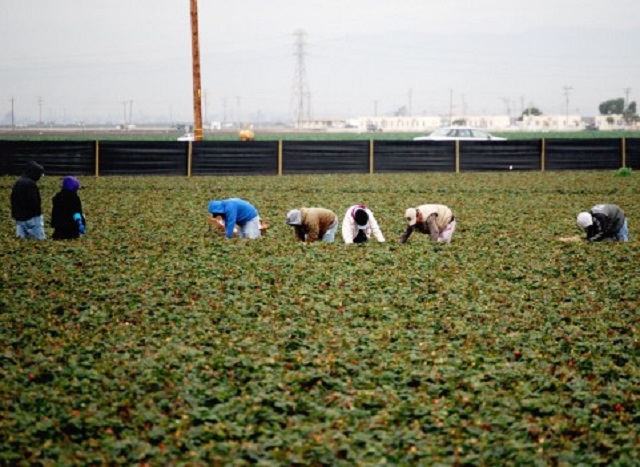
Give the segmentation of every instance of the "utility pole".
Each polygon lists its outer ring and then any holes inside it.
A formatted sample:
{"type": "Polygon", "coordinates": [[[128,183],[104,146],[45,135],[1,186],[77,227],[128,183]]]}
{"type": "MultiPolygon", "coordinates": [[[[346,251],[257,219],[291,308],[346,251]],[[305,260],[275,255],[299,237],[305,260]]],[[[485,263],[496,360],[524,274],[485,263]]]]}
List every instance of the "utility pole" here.
{"type": "Polygon", "coordinates": [[[128,126],[127,119],[127,101],[121,101],[121,102],[123,106],[123,129],[127,129],[127,124],[128,126]]]}
{"type": "Polygon", "coordinates": [[[240,109],[240,96],[236,96],[236,112],[237,128],[238,130],[242,129],[242,123],[240,109]]]}
{"type": "Polygon", "coordinates": [[[190,0],[191,29],[192,33],[192,61],[193,83],[193,100],[194,122],[194,135],[195,141],[202,141],[202,128],[201,89],[200,62],[198,27],[198,23],[197,0],[190,0]]]}
{"type": "Polygon", "coordinates": [[[631,89],[632,88],[626,87],[628,88],[624,88],[625,98],[624,106],[623,111],[623,117],[626,124],[628,124],[631,116],[628,110],[629,108],[629,96],[631,89]]]}
{"type": "Polygon", "coordinates": [[[507,114],[508,116],[510,126],[511,124],[511,101],[508,97],[504,97],[500,100],[502,100],[506,107],[507,114]]]}
{"type": "Polygon", "coordinates": [[[569,123],[569,99],[570,93],[573,88],[569,86],[564,86],[563,88],[564,92],[566,107],[566,120],[565,125],[568,129],[569,123]]]}
{"type": "Polygon", "coordinates": [[[13,97],[10,99],[11,105],[11,125],[12,129],[15,129],[15,125],[14,108],[14,104],[15,100],[13,97]]]}
{"type": "Polygon", "coordinates": [[[38,124],[40,124],[41,125],[43,123],[42,118],[42,110],[43,100],[42,96],[38,96],[37,100],[39,108],[39,117],[38,124]]]}
{"type": "Polygon", "coordinates": [[[306,75],[305,59],[306,51],[305,36],[306,34],[304,30],[299,29],[294,32],[295,39],[294,54],[296,60],[296,64],[294,76],[294,92],[295,118],[297,126],[299,129],[305,116],[305,96],[310,94],[308,87],[306,75]]]}
{"type": "Polygon", "coordinates": [[[226,96],[223,100],[223,125],[227,123],[228,118],[227,109],[227,99],[226,96]]]}
{"type": "Polygon", "coordinates": [[[624,107],[623,111],[624,111],[628,108],[629,102],[629,96],[631,89],[632,88],[626,87],[628,88],[624,88],[625,98],[624,107]]]}

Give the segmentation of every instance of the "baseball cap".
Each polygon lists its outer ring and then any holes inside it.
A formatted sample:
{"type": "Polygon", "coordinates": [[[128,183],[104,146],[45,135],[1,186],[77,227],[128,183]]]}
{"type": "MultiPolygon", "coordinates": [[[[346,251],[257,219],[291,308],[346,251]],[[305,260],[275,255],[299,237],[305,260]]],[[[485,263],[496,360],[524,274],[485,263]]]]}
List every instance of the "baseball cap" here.
{"type": "Polygon", "coordinates": [[[582,229],[586,229],[587,228],[593,224],[593,220],[592,215],[588,212],[582,212],[578,214],[577,219],[577,223],[582,229]]]}
{"type": "Polygon", "coordinates": [[[410,227],[416,224],[417,220],[417,210],[414,208],[408,208],[405,212],[405,213],[404,217],[410,227]]]}

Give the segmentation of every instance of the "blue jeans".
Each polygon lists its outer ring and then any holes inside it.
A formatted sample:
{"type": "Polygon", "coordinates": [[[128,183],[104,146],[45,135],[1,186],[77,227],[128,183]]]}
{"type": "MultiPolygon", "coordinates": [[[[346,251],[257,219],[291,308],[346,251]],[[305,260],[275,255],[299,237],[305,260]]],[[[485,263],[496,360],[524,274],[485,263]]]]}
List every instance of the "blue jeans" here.
{"type": "Polygon", "coordinates": [[[34,238],[40,240],[46,239],[44,228],[44,223],[43,216],[41,215],[32,218],[25,221],[16,221],[16,235],[20,238],[34,238]]]}
{"type": "Polygon", "coordinates": [[[261,237],[260,226],[260,217],[256,215],[256,217],[246,222],[242,225],[238,225],[238,238],[256,239],[261,237]]]}
{"type": "Polygon", "coordinates": [[[624,242],[628,241],[628,223],[626,217],[625,219],[622,228],[615,234],[614,238],[618,241],[624,241],[624,242]]]}
{"type": "Polygon", "coordinates": [[[322,240],[322,241],[331,243],[334,242],[335,236],[337,230],[338,224],[338,219],[336,218],[335,222],[331,225],[328,231],[323,235],[322,240]]]}

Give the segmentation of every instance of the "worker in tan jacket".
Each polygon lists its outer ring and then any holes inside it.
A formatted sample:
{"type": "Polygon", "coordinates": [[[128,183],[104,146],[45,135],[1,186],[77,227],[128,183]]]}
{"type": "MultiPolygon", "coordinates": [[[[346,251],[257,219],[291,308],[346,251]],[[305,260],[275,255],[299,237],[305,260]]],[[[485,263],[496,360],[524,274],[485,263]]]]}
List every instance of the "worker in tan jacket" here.
{"type": "Polygon", "coordinates": [[[414,229],[424,234],[429,234],[433,241],[450,243],[451,239],[456,227],[456,220],[450,208],[444,205],[438,204],[424,204],[414,208],[410,208],[405,211],[405,219],[407,223],[407,228],[401,238],[401,243],[407,242],[414,229]]]}
{"type": "Polygon", "coordinates": [[[308,244],[320,240],[330,243],[334,241],[335,235],[338,225],[338,217],[334,212],[328,209],[315,207],[316,208],[306,208],[302,208],[294,209],[289,211],[286,216],[286,223],[294,227],[296,238],[308,244]]]}

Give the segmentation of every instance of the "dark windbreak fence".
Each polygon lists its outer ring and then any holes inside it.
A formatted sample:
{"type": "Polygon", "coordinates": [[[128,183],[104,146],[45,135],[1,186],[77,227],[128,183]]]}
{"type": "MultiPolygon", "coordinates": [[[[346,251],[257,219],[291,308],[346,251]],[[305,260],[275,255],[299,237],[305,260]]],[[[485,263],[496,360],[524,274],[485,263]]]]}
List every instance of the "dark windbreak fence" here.
{"type": "Polygon", "coordinates": [[[262,142],[258,141],[248,144],[244,142],[240,143],[234,142],[201,142],[192,146],[192,175],[237,175],[241,174],[252,175],[278,175],[278,141],[272,141],[262,142]]]}
{"type": "Polygon", "coordinates": [[[283,173],[292,174],[335,173],[368,173],[370,160],[369,153],[370,141],[318,141],[312,142],[288,141],[283,145],[282,156],[283,173]]]}
{"type": "Polygon", "coordinates": [[[595,140],[545,140],[546,152],[546,170],[594,170],[617,169],[622,166],[621,153],[621,140],[617,139],[599,139],[595,140]]]}
{"type": "Polygon", "coordinates": [[[99,142],[99,175],[187,175],[187,161],[185,157],[185,144],[178,142],[99,142]]]}
{"type": "Polygon", "coordinates": [[[0,175],[20,175],[28,161],[35,160],[45,167],[47,175],[66,175],[70,174],[83,175],[95,175],[95,142],[70,142],[26,141],[0,141],[0,175]]]}
{"type": "Polygon", "coordinates": [[[628,139],[625,141],[626,145],[625,150],[626,158],[624,166],[633,168],[634,169],[640,169],[640,138],[636,139],[628,139]]]}
{"type": "Polygon", "coordinates": [[[402,141],[376,141],[374,147],[374,173],[420,172],[455,172],[455,142],[424,142],[402,141]]]}
{"type": "Polygon", "coordinates": [[[237,141],[169,142],[130,141],[80,142],[48,141],[0,141],[0,175],[16,175],[21,174],[28,160],[35,160],[44,166],[47,174],[56,175],[261,175],[350,173],[450,172],[525,170],[613,170],[624,167],[640,170],[640,138],[604,139],[557,139],[541,140],[433,142],[425,141],[265,141],[241,142],[237,141]]]}
{"type": "Polygon", "coordinates": [[[510,141],[502,142],[498,145],[487,146],[486,142],[470,141],[464,143],[464,152],[461,151],[460,158],[460,171],[493,171],[516,170],[526,171],[527,170],[542,170],[540,140],[526,140],[524,141],[510,141]]]}

